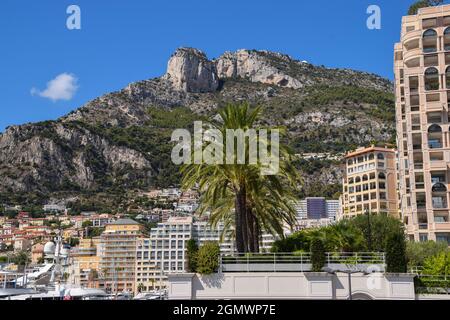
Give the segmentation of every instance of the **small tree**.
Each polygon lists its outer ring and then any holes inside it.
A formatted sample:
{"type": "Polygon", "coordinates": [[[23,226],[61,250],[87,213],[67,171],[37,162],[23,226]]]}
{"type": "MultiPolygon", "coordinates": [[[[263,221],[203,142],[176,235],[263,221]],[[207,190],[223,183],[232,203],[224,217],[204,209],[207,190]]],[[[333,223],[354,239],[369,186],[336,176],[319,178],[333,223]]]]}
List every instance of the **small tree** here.
{"type": "Polygon", "coordinates": [[[198,250],[197,259],[197,272],[204,275],[211,274],[217,271],[219,266],[220,247],[217,242],[207,242],[198,250]]]}
{"type": "Polygon", "coordinates": [[[88,220],[87,220],[83,222],[82,225],[83,228],[91,227],[92,226],[92,222],[88,220]]]}
{"type": "Polygon", "coordinates": [[[413,267],[422,266],[424,265],[424,261],[428,259],[427,258],[435,256],[441,253],[449,252],[449,250],[447,242],[438,242],[432,241],[420,242],[408,241],[407,244],[406,250],[408,265],[409,268],[413,267]]]}
{"type": "Polygon", "coordinates": [[[18,266],[19,270],[24,270],[25,266],[29,264],[31,261],[29,254],[27,251],[20,251],[13,256],[12,261],[12,262],[18,266]]]}
{"type": "Polygon", "coordinates": [[[187,243],[187,259],[188,271],[191,272],[196,272],[197,268],[197,260],[198,250],[198,246],[195,240],[194,239],[190,239],[187,243]]]}
{"type": "Polygon", "coordinates": [[[394,233],[388,238],[385,251],[386,255],[386,261],[387,267],[386,271],[392,273],[405,273],[407,270],[406,245],[406,243],[404,235],[394,233]]]}
{"type": "Polygon", "coordinates": [[[443,4],[444,1],[442,0],[420,0],[411,5],[408,11],[408,15],[415,15],[417,14],[419,9],[422,8],[434,6],[437,6],[443,4]]]}
{"type": "Polygon", "coordinates": [[[324,266],[325,264],[326,258],[324,245],[321,239],[316,238],[311,241],[311,248],[310,246],[311,255],[312,271],[315,272],[320,272],[324,266]]]}

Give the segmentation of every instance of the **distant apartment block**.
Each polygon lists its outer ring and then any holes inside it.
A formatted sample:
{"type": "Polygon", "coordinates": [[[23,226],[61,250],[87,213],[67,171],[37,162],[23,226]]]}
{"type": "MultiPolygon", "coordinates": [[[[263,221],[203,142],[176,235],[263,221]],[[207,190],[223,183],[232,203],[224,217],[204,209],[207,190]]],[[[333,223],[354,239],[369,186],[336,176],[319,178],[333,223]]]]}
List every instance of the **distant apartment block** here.
{"type": "Polygon", "coordinates": [[[449,201],[448,197],[450,156],[450,138],[449,133],[450,115],[449,111],[450,97],[450,5],[419,9],[418,15],[402,17],[401,41],[395,45],[394,63],[395,81],[397,141],[399,154],[399,183],[402,218],[406,225],[408,234],[411,240],[420,241],[433,240],[450,242],[449,201]]]}
{"type": "Polygon", "coordinates": [[[101,236],[99,249],[101,258],[99,265],[102,280],[100,286],[108,291],[115,293],[125,291],[134,292],[135,278],[136,251],[137,241],[142,235],[142,225],[130,219],[120,219],[107,225],[101,236]]]}
{"type": "Polygon", "coordinates": [[[324,219],[335,219],[341,206],[339,200],[327,200],[322,197],[309,197],[299,201],[295,206],[297,213],[297,219],[303,220],[310,219],[317,219],[315,220],[324,219]]]}
{"type": "Polygon", "coordinates": [[[360,148],[346,155],[343,176],[343,194],[342,201],[344,217],[350,217],[367,213],[375,214],[382,213],[388,214],[395,217],[399,217],[398,206],[397,184],[396,161],[396,151],[391,149],[372,146],[368,148],[360,148]]]}
{"type": "Polygon", "coordinates": [[[80,244],[76,247],[71,249],[70,254],[71,263],[70,274],[68,282],[83,287],[97,288],[99,286],[100,258],[99,254],[100,238],[96,237],[91,239],[87,238],[80,240],[80,244]]]}

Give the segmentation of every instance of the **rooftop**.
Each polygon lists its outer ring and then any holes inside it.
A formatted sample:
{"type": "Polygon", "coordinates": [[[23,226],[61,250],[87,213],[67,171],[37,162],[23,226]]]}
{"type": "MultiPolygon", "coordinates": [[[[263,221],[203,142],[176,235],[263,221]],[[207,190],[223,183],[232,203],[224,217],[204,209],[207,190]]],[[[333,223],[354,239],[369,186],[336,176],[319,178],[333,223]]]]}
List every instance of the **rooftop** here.
{"type": "Polygon", "coordinates": [[[140,225],[139,223],[131,219],[120,219],[118,220],[110,223],[107,225],[140,225]]]}
{"type": "Polygon", "coordinates": [[[386,147],[385,148],[372,146],[367,148],[363,147],[359,148],[354,151],[347,153],[348,154],[344,157],[347,158],[345,159],[357,156],[363,154],[371,152],[384,152],[395,153],[395,149],[391,149],[386,147]]]}

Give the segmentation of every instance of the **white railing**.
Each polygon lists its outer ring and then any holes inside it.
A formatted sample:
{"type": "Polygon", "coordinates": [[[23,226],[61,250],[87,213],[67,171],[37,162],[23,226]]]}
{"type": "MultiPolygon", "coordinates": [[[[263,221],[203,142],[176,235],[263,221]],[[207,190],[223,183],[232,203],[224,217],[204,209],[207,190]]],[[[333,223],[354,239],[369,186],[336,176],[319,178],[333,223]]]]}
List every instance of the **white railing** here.
{"type": "MultiPolygon", "coordinates": [[[[219,257],[220,271],[225,272],[299,272],[312,271],[311,253],[260,253],[258,254],[242,254],[222,255],[219,257]]],[[[385,263],[385,253],[379,253],[362,252],[354,253],[345,253],[331,252],[325,254],[325,266],[337,271],[346,269],[350,266],[355,266],[362,270],[366,270],[370,266],[377,266],[377,271],[384,271],[385,263]]]]}

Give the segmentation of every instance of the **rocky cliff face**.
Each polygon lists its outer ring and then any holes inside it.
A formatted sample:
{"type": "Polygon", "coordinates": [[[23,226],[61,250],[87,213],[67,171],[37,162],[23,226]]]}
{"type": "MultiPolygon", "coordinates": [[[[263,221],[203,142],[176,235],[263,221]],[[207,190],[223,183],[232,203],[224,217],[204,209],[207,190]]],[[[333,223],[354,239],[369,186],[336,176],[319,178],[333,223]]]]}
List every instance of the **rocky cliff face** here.
{"type": "Polygon", "coordinates": [[[128,148],[112,144],[108,140],[74,124],[68,124],[61,122],[47,122],[38,124],[10,127],[0,138],[1,161],[0,174],[2,178],[1,191],[19,191],[30,192],[36,189],[52,191],[81,188],[86,189],[94,189],[103,184],[113,184],[118,178],[125,184],[131,185],[134,179],[141,179],[151,181],[153,169],[150,163],[143,155],[136,151],[128,148]]]}
{"type": "MultiPolygon", "coordinates": [[[[302,88],[305,84],[273,66],[265,55],[271,54],[265,51],[260,52],[245,50],[240,50],[234,53],[228,52],[215,61],[219,78],[225,79],[228,78],[241,78],[248,79],[253,82],[256,82],[283,87],[298,89],[302,88]]],[[[285,63],[291,63],[293,60],[286,55],[272,54],[285,63]]]]}
{"type": "Polygon", "coordinates": [[[197,49],[186,48],[179,49],[173,54],[168,63],[167,74],[163,77],[171,82],[174,88],[185,92],[196,93],[203,93],[216,91],[219,85],[219,81],[214,63],[208,60],[205,54],[197,49]]]}
{"type": "MultiPolygon", "coordinates": [[[[42,192],[92,190],[106,190],[114,186],[143,188],[175,181],[174,174],[177,170],[170,162],[170,133],[174,128],[188,126],[190,121],[199,115],[210,117],[216,114],[215,110],[227,102],[246,101],[263,106],[265,124],[288,126],[290,145],[299,153],[315,151],[320,152],[340,152],[375,141],[391,141],[394,135],[392,83],[375,75],[343,69],[327,69],[296,60],[288,56],[267,51],[241,50],[233,53],[227,52],[215,60],[209,60],[199,49],[181,48],[170,57],[166,74],[159,78],[132,83],[122,90],[104,95],[56,121],[10,127],[0,138],[0,193],[28,192],[38,190],[42,192]]],[[[335,179],[335,183],[339,183],[338,169],[331,167],[324,183],[329,183],[328,179],[335,179]]],[[[310,181],[314,181],[314,172],[310,174],[310,181]]]]}

